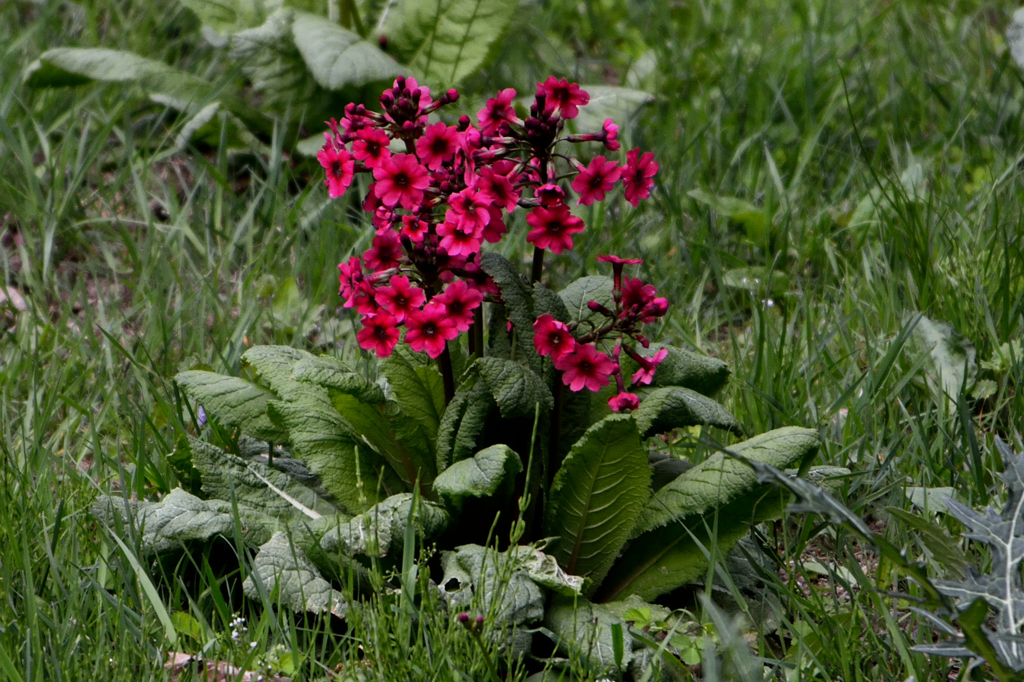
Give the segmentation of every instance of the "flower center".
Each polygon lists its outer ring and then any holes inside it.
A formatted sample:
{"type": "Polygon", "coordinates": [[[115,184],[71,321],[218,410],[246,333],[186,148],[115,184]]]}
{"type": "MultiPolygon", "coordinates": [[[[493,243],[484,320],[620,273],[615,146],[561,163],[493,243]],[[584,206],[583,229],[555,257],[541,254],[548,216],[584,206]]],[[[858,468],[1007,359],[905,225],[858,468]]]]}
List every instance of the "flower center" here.
{"type": "Polygon", "coordinates": [[[422,325],[421,330],[422,333],[427,336],[436,336],[438,332],[437,327],[435,322],[429,322],[422,325]]]}
{"type": "Polygon", "coordinates": [[[407,174],[403,173],[399,173],[392,177],[393,183],[401,187],[405,187],[410,184],[410,180],[407,174]]]}
{"type": "Polygon", "coordinates": [[[336,177],[340,177],[342,173],[342,163],[338,160],[334,160],[331,165],[331,173],[336,177]]]}

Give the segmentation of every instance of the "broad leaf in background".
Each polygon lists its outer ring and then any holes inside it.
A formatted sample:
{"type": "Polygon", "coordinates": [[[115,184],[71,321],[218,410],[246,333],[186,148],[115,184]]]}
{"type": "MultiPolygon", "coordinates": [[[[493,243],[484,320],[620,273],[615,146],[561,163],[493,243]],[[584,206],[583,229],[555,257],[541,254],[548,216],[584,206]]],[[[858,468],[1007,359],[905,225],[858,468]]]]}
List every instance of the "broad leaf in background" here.
{"type": "Polygon", "coordinates": [[[500,290],[508,318],[512,322],[517,345],[515,353],[518,359],[527,359],[531,369],[540,373],[542,365],[541,357],[536,354],[533,342],[533,324],[536,318],[533,311],[532,290],[508,259],[494,252],[487,252],[480,256],[480,268],[491,276],[500,290]]]}
{"type": "Polygon", "coordinates": [[[491,56],[492,47],[501,41],[518,7],[518,3],[507,0],[400,0],[388,9],[380,33],[387,37],[389,48],[403,64],[408,65],[430,88],[443,91],[460,85],[463,80],[479,71],[491,56]]]}
{"type": "Polygon", "coordinates": [[[572,448],[554,478],[545,523],[545,533],[560,539],[550,552],[568,573],[587,577],[598,585],[620,551],[649,497],[651,472],[634,420],[629,415],[617,415],[606,418],[591,428],[572,448]]]}
{"type": "Polygon", "coordinates": [[[308,102],[319,93],[317,82],[309,71],[293,39],[291,22],[293,17],[293,10],[281,9],[271,14],[262,25],[235,33],[230,38],[229,58],[240,66],[243,72],[251,80],[253,88],[262,94],[267,105],[281,112],[290,111],[293,116],[300,115],[308,102]]]}
{"type": "Polygon", "coordinates": [[[622,621],[606,606],[592,603],[582,597],[574,598],[560,596],[553,599],[545,614],[544,625],[554,636],[557,649],[565,656],[575,655],[585,659],[597,672],[615,675],[631,661],[633,654],[633,638],[627,634],[623,637],[622,656],[616,666],[614,625],[622,626],[622,621]]]}
{"type": "Polygon", "coordinates": [[[400,554],[406,528],[412,513],[412,506],[416,505],[414,521],[421,536],[429,540],[444,530],[449,521],[448,514],[439,506],[423,499],[416,500],[412,493],[401,493],[390,497],[347,522],[327,531],[321,541],[321,547],[328,552],[340,552],[347,555],[362,554],[379,557],[400,554]]]}
{"type": "Polygon", "coordinates": [[[610,309],[614,308],[614,303],[612,298],[613,280],[605,276],[588,276],[575,280],[559,293],[571,321],[584,321],[596,314],[588,308],[588,302],[594,301],[610,309]]]}
{"type": "Polygon", "coordinates": [[[486,357],[478,360],[476,364],[482,378],[495,400],[504,418],[531,416],[535,413],[535,407],[539,404],[542,411],[547,412],[553,408],[554,401],[550,390],[544,381],[532,370],[512,360],[493,357],[486,357]]]}
{"type": "Polygon", "coordinates": [[[456,608],[465,608],[474,603],[473,596],[478,595],[475,604],[481,612],[491,614],[498,630],[531,623],[544,617],[545,594],[539,584],[531,577],[529,567],[537,565],[534,551],[527,547],[515,547],[506,552],[501,552],[478,545],[463,545],[452,551],[441,552],[444,575],[441,585],[450,605],[456,608]]]}
{"type": "Polygon", "coordinates": [[[764,246],[769,235],[770,222],[764,211],[758,208],[746,200],[735,197],[724,197],[716,196],[702,189],[695,189],[688,192],[688,196],[699,202],[708,206],[722,217],[726,218],[730,222],[741,226],[749,240],[759,246],[764,246]]]}
{"type": "MultiPolygon", "coordinates": [[[[96,517],[112,523],[112,514],[120,514],[123,521],[128,522],[133,515],[138,526],[142,531],[141,544],[147,551],[158,554],[178,549],[186,543],[195,541],[206,542],[218,536],[232,538],[235,527],[235,518],[232,502],[214,499],[205,501],[179,488],[175,488],[161,500],[156,502],[131,502],[126,504],[122,498],[103,496],[96,499],[91,511],[96,517]]],[[[268,528],[273,520],[256,512],[239,508],[243,540],[254,545],[264,542],[270,537],[268,528]]]]}
{"type": "Polygon", "coordinates": [[[1014,12],[1011,23],[1006,30],[1006,40],[1011,52],[1011,56],[1020,68],[1024,70],[1024,8],[1020,8],[1014,12]]]}
{"type": "Polygon", "coordinates": [[[465,497],[487,497],[495,495],[500,488],[509,486],[524,466],[518,454],[506,445],[494,445],[482,450],[472,457],[452,464],[435,479],[433,485],[434,490],[442,496],[456,501],[465,497]]]}
{"type": "Polygon", "coordinates": [[[239,428],[244,433],[260,440],[284,443],[288,441],[288,432],[272,422],[267,414],[267,403],[277,397],[272,392],[243,379],[201,370],[191,370],[177,374],[174,380],[187,395],[197,401],[207,413],[225,426],[239,428]]]}
{"type": "Polygon", "coordinates": [[[955,412],[958,396],[963,392],[969,391],[976,379],[977,373],[976,350],[973,343],[955,331],[951,324],[932,320],[920,314],[911,336],[911,349],[918,358],[928,355],[923,365],[924,373],[924,381],[937,404],[947,405],[951,413],[955,412]]]}
{"type": "MultiPolygon", "coordinates": [[[[728,381],[731,373],[728,364],[718,359],[687,350],[652,343],[649,348],[637,347],[636,351],[643,357],[650,358],[663,349],[669,353],[658,365],[654,378],[650,385],[654,387],[681,386],[706,396],[712,396],[724,387],[728,381]]],[[[631,375],[639,366],[629,358],[622,361],[622,370],[624,375],[631,375]]]]}
{"type": "Polygon", "coordinates": [[[294,545],[285,533],[279,531],[267,542],[261,546],[252,564],[253,573],[248,576],[243,583],[243,592],[250,598],[259,600],[261,591],[256,584],[257,578],[272,602],[286,606],[295,612],[309,611],[315,613],[328,612],[343,619],[347,612],[347,605],[342,594],[333,588],[320,574],[315,567],[306,557],[302,549],[294,545]]]}
{"type": "Polygon", "coordinates": [[[721,283],[724,288],[745,291],[757,297],[781,296],[789,290],[790,280],[786,273],[763,266],[753,266],[745,268],[736,268],[723,273],[721,283]]]}
{"type": "Polygon", "coordinates": [[[634,413],[637,425],[641,433],[645,437],[667,432],[675,428],[697,425],[710,425],[737,433],[741,433],[742,429],[733,415],[719,403],[694,391],[676,386],[655,389],[645,393],[639,408],[634,413]]]}
{"type": "Polygon", "coordinates": [[[581,89],[585,90],[590,96],[589,104],[580,108],[577,117],[567,122],[572,132],[585,133],[600,131],[606,119],[612,119],[621,126],[627,126],[631,124],[642,106],[653,101],[654,97],[646,92],[621,87],[602,85],[581,85],[581,89]]]}
{"type": "Polygon", "coordinates": [[[306,12],[294,11],[292,22],[292,34],[295,45],[313,77],[319,85],[330,90],[338,90],[380,81],[388,81],[408,71],[377,47],[364,40],[357,34],[347,30],[329,20],[306,12]]]}
{"type": "Polygon", "coordinates": [[[196,14],[200,21],[222,35],[226,35],[257,26],[261,25],[267,18],[268,14],[280,8],[282,4],[281,0],[269,0],[265,2],[261,0],[178,0],[186,7],[196,14]]]}

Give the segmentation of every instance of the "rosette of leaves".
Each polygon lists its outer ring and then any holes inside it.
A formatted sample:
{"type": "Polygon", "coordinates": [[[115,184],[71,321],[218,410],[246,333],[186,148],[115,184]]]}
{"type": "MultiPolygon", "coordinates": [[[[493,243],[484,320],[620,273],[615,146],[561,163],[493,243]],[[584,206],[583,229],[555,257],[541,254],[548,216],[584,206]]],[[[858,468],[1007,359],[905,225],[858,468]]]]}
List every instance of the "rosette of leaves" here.
{"type": "MultiPolygon", "coordinates": [[[[730,376],[724,362],[671,347],[651,386],[638,388],[644,400],[634,414],[611,414],[602,395],[576,393],[559,396],[550,360],[537,354],[528,330],[540,314],[568,322],[591,313],[587,302],[611,298],[611,280],[586,276],[557,293],[522,279],[506,259],[487,253],[480,264],[500,288],[502,304],[490,304],[490,335],[484,352],[473,356],[455,342],[449,344],[458,389],[447,405],[441,375],[427,358],[401,345],[378,365],[379,377],[373,381],[338,360],[282,346],[253,347],[243,355],[245,375],[236,377],[198,370],[177,374],[176,384],[209,415],[205,441],[189,437],[173,461],[187,481],[200,481],[192,491],[177,490],[160,502],[138,503],[133,511],[144,528],[143,545],[154,554],[233,532],[230,510],[237,507],[256,553],[247,593],[275,595],[280,604],[342,613],[333,581],[346,566],[359,570],[371,560],[396,567],[410,530],[441,548],[445,577],[442,590],[456,609],[474,594],[513,647],[529,646],[515,631],[539,627],[563,653],[579,648],[581,624],[599,622],[589,659],[597,673],[625,669],[644,646],[642,636],[613,615],[622,609],[601,605],[629,598],[652,600],[698,579],[755,524],[780,516],[788,495],[757,480],[755,471],[737,459],[716,453],[695,466],[650,451],[648,439],[681,427],[704,425],[739,433],[737,420],[712,397],[730,376]],[[490,556],[485,548],[496,528],[532,544],[490,556]],[[518,586],[498,594],[496,570],[518,586]],[[163,521],[173,505],[173,523],[163,521]]],[[[806,471],[820,444],[815,431],[790,426],[744,440],[729,449],[773,468],[806,471]]],[[[98,513],[129,512],[120,502],[103,501],[98,513]]]]}
{"type": "MultiPolygon", "coordinates": [[[[437,91],[460,86],[492,60],[516,13],[517,4],[500,0],[399,0],[395,2],[337,0],[338,16],[325,17],[312,11],[313,4],[299,0],[179,0],[202,23],[202,37],[225,54],[260,98],[256,108],[240,89],[132,52],[102,48],[58,47],[45,52],[25,70],[25,84],[35,88],[77,86],[95,82],[137,85],[153,102],[180,111],[186,117],[175,144],[181,149],[190,141],[216,146],[223,139],[230,148],[261,148],[260,140],[271,140],[275,118],[291,124],[287,145],[297,141],[297,123],[318,126],[321,121],[338,116],[348,102],[374,103],[383,86],[399,75],[411,75],[437,91]]],[[[624,88],[605,87],[604,106],[593,107],[598,129],[604,118],[634,110],[651,98],[648,94],[624,88]]],[[[300,152],[313,156],[324,142],[316,133],[296,146],[300,152]]]]}

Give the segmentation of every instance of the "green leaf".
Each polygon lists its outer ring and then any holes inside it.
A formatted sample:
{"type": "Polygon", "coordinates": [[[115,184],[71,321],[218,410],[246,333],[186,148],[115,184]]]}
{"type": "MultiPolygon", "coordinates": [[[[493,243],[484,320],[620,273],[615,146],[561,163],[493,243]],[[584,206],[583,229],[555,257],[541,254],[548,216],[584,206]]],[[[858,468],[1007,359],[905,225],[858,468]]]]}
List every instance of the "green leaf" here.
{"type": "MultiPolygon", "coordinates": [[[[612,627],[623,623],[608,607],[593,603],[581,597],[573,598],[559,596],[554,598],[544,616],[544,626],[554,635],[559,653],[565,656],[584,660],[601,674],[616,676],[619,671],[615,658],[615,639],[612,627]]],[[[633,641],[631,637],[623,641],[621,664],[624,668],[633,657],[633,641]]]]}
{"type": "Polygon", "coordinates": [[[934,560],[948,576],[957,579],[963,579],[967,573],[967,557],[955,539],[941,526],[930,519],[893,506],[888,506],[884,508],[886,512],[920,534],[919,539],[924,546],[931,553],[934,560]]]}
{"type": "Polygon", "coordinates": [[[394,52],[400,61],[409,66],[422,76],[424,82],[434,88],[446,89],[460,85],[465,78],[478,72],[488,60],[492,45],[499,43],[517,10],[517,4],[500,0],[405,0],[389,8],[381,33],[388,37],[389,50],[394,52]]]}
{"type": "Polygon", "coordinates": [[[356,514],[365,511],[391,494],[403,491],[404,486],[380,455],[361,443],[361,439],[330,405],[310,402],[282,402],[271,402],[268,408],[271,416],[284,425],[289,434],[293,450],[320,479],[324,487],[350,513],[356,514]]]}
{"type": "Polygon", "coordinates": [[[266,19],[265,3],[261,0],[179,0],[183,5],[195,13],[202,22],[219,33],[224,35],[261,25],[266,19]]]}
{"type": "Polygon", "coordinates": [[[781,296],[789,290],[790,280],[787,274],[760,265],[747,268],[736,268],[723,273],[721,283],[724,288],[746,291],[759,297],[772,296],[781,296]]]}
{"type": "Polygon", "coordinates": [[[457,500],[466,497],[491,497],[505,484],[511,483],[524,466],[518,454],[506,445],[494,445],[479,452],[471,458],[456,462],[439,475],[435,480],[433,486],[435,491],[447,498],[457,500]]]}
{"type": "Polygon", "coordinates": [[[295,45],[292,30],[293,9],[279,9],[270,15],[261,26],[238,32],[231,36],[229,58],[238,65],[250,80],[254,89],[262,94],[265,105],[281,111],[290,111],[293,117],[303,114],[303,104],[321,98],[324,93],[308,69],[300,51],[295,45]]]}
{"type": "Polygon", "coordinates": [[[688,192],[689,196],[699,202],[709,206],[717,213],[731,222],[740,225],[744,230],[748,239],[753,242],[760,245],[765,243],[769,234],[770,223],[768,218],[763,211],[747,201],[736,197],[723,197],[715,196],[701,189],[695,189],[688,192]]]}
{"type": "MultiPolygon", "coordinates": [[[[138,526],[142,531],[141,544],[149,553],[158,554],[178,549],[184,544],[195,541],[206,542],[218,536],[232,537],[235,528],[234,511],[231,503],[223,500],[202,500],[179,488],[175,488],[159,502],[126,502],[122,497],[102,496],[93,504],[92,511],[96,517],[109,522],[114,514],[119,514],[124,522],[134,515],[138,526]]],[[[250,510],[239,508],[240,523],[244,540],[255,545],[264,542],[269,536],[268,527],[270,519],[250,510]]]]}
{"type": "Polygon", "coordinates": [[[436,454],[438,471],[443,471],[452,463],[467,459],[476,449],[476,442],[486,423],[487,416],[494,405],[494,401],[485,382],[479,381],[471,385],[460,388],[445,411],[438,433],[436,454]]]}
{"type": "Polygon", "coordinates": [[[243,379],[201,370],[191,370],[175,375],[175,381],[187,395],[200,403],[206,412],[228,427],[240,428],[242,432],[260,440],[282,443],[288,442],[288,433],[272,423],[267,413],[267,403],[275,398],[274,394],[243,379]]]}
{"type": "Polygon", "coordinates": [[[614,86],[588,84],[580,86],[591,96],[588,104],[580,108],[578,116],[569,122],[571,129],[579,133],[599,132],[605,120],[610,118],[621,127],[629,126],[642,107],[655,99],[651,94],[638,90],[614,86]]]}
{"type": "Polygon", "coordinates": [[[559,565],[555,558],[538,550],[532,550],[532,554],[525,552],[530,548],[520,546],[520,555],[523,559],[523,568],[530,579],[540,586],[565,596],[581,596],[590,582],[588,578],[567,574],[559,565]]]}
{"type": "Polygon", "coordinates": [[[385,393],[379,385],[370,381],[333,356],[324,355],[301,359],[292,366],[292,378],[296,381],[310,383],[350,395],[365,403],[385,403],[385,393]]]}
{"type": "Polygon", "coordinates": [[[400,345],[392,355],[379,364],[381,371],[388,381],[391,392],[391,398],[397,402],[402,412],[420,425],[431,444],[436,442],[441,415],[445,413],[445,405],[442,376],[432,366],[420,364],[420,356],[400,345]]]}
{"type": "Polygon", "coordinates": [[[285,533],[279,531],[267,542],[261,546],[252,564],[252,572],[243,583],[243,592],[252,599],[259,599],[261,594],[255,583],[256,579],[260,580],[265,590],[277,599],[275,603],[289,607],[294,612],[330,613],[343,619],[347,612],[347,604],[342,594],[333,588],[320,574],[301,549],[293,544],[285,533]]]}
{"type": "MultiPolygon", "coordinates": [[[[634,350],[643,357],[651,359],[659,350],[666,349],[669,353],[658,365],[651,386],[656,387],[678,386],[689,389],[706,396],[711,396],[718,392],[727,383],[731,373],[728,364],[718,359],[683,349],[652,343],[649,348],[638,347],[634,350]]],[[[624,376],[631,376],[640,366],[623,353],[622,367],[624,376]]]]}
{"type": "MultiPolygon", "coordinates": [[[[743,462],[718,452],[680,475],[655,493],[651,498],[632,532],[632,537],[690,516],[706,514],[746,494],[757,486],[757,473],[743,462]]],[[[817,452],[820,442],[816,431],[797,427],[783,427],[766,433],[729,447],[729,451],[750,460],[763,462],[779,469],[783,469],[807,461],[817,452]]]]}
{"type": "Polygon", "coordinates": [[[530,369],[515,361],[493,357],[485,357],[478,360],[476,364],[483,379],[495,400],[504,418],[531,416],[535,413],[536,405],[540,404],[542,411],[550,411],[554,404],[550,389],[540,377],[530,369]]]}
{"type": "Polygon", "coordinates": [[[603,420],[589,429],[570,451],[556,475],[551,489],[545,528],[545,534],[560,538],[551,553],[568,573],[588,577],[598,585],[627,539],[649,496],[651,473],[635,422],[629,415],[614,415],[603,420]]]}
{"type": "Polygon", "coordinates": [[[676,386],[657,388],[645,394],[638,409],[634,413],[638,427],[644,437],[667,432],[674,428],[697,425],[710,425],[738,433],[742,430],[734,416],[720,404],[694,391],[676,386]]]}
{"type": "Polygon", "coordinates": [[[538,318],[545,314],[550,314],[555,319],[562,322],[567,323],[571,320],[569,312],[562,298],[557,294],[538,281],[534,283],[533,288],[534,314],[538,318]]]}
{"type": "Polygon", "coordinates": [[[527,547],[516,547],[502,553],[477,545],[463,545],[452,551],[442,552],[443,577],[441,585],[452,606],[467,608],[471,604],[483,613],[492,614],[496,628],[504,629],[531,623],[544,616],[544,593],[535,581],[531,579],[526,568],[526,561],[533,559],[533,550],[527,547]],[[473,600],[474,594],[478,596],[478,601],[473,600]]]}
{"type": "Polygon", "coordinates": [[[972,342],[954,330],[951,324],[932,320],[921,315],[913,329],[911,336],[911,345],[913,353],[918,357],[928,355],[924,365],[925,382],[935,401],[940,404],[947,404],[951,413],[955,411],[958,396],[965,390],[969,390],[973,385],[977,375],[976,350],[972,342]]]}
{"type": "Polygon", "coordinates": [[[202,490],[208,497],[229,501],[235,498],[240,505],[260,511],[271,516],[288,519],[299,517],[315,518],[338,513],[333,505],[311,488],[297,481],[286,473],[270,467],[259,461],[247,460],[229,453],[213,445],[189,436],[188,440],[193,466],[202,474],[202,490]]]}
{"type": "Polygon", "coordinates": [[[531,369],[539,373],[542,366],[542,358],[536,354],[533,342],[533,325],[535,318],[533,313],[532,290],[510,262],[500,254],[489,252],[481,255],[480,266],[494,281],[500,290],[508,318],[512,322],[516,341],[516,353],[520,359],[527,359],[531,369]]]}
{"type": "Polygon", "coordinates": [[[418,529],[426,541],[443,532],[450,519],[444,509],[424,499],[417,499],[410,492],[393,495],[347,522],[328,530],[321,541],[321,547],[328,552],[340,552],[347,555],[358,554],[380,557],[401,553],[405,533],[413,503],[417,505],[415,519],[418,529]]]}
{"type": "Polygon", "coordinates": [[[243,362],[253,368],[261,381],[267,384],[273,392],[283,400],[290,401],[301,399],[315,399],[324,404],[328,404],[327,391],[309,384],[297,382],[292,375],[298,362],[305,360],[312,360],[316,357],[307,352],[286,346],[266,345],[264,346],[255,346],[242,355],[243,362]]]}
{"type": "Polygon", "coordinates": [[[111,83],[140,83],[147,91],[162,93],[186,100],[207,103],[212,98],[214,91],[212,84],[164,63],[143,57],[134,53],[103,48],[56,48],[47,51],[28,67],[25,74],[25,84],[32,88],[77,86],[95,81],[111,83]]]}
{"type": "Polygon", "coordinates": [[[404,73],[405,69],[374,45],[364,40],[357,34],[347,30],[327,19],[305,12],[295,11],[292,22],[292,30],[294,42],[316,82],[324,88],[335,90],[381,81],[388,81],[404,73]]]}
{"type": "Polygon", "coordinates": [[[559,295],[565,305],[571,321],[582,321],[590,319],[595,313],[588,308],[588,302],[594,301],[609,309],[615,308],[612,294],[613,286],[613,280],[605,276],[588,276],[577,279],[560,292],[559,295]]]}
{"type": "MultiPolygon", "coordinates": [[[[649,600],[699,578],[708,567],[708,552],[712,550],[722,557],[755,524],[781,515],[790,496],[771,486],[757,483],[757,473],[743,462],[718,452],[658,490],[648,503],[632,533],[635,538],[626,554],[613,566],[600,590],[601,601],[620,599],[630,594],[649,600]]],[[[809,461],[820,446],[816,431],[792,427],[775,430],[730,447],[729,451],[750,460],[779,468],[809,461]]]]}

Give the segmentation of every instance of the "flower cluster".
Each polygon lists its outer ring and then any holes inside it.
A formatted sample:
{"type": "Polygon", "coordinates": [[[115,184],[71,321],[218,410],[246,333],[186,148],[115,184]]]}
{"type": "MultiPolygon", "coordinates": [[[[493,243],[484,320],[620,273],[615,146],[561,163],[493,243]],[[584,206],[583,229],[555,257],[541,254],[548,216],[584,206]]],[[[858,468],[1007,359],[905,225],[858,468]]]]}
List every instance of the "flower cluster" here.
{"type": "Polygon", "coordinates": [[[550,315],[543,315],[534,323],[534,345],[539,355],[550,356],[556,369],[561,372],[563,383],[575,392],[585,388],[596,392],[609,384],[614,376],[618,393],[609,400],[610,409],[617,412],[635,410],[639,405],[639,396],[626,391],[620,361],[623,351],[640,367],[631,377],[632,386],[651,384],[657,366],[669,353],[663,348],[649,358],[642,357],[630,342],[649,347],[649,342],[640,332],[640,326],[665,315],[668,309],[668,300],[658,296],[654,286],[623,275],[623,266],[642,263],[640,259],[625,259],[610,255],[597,257],[599,261],[611,263],[613,268],[613,292],[614,311],[592,300],[588,305],[592,312],[601,316],[601,323],[595,323],[591,318],[571,325],[557,321],[550,315]],[[611,355],[599,350],[598,345],[613,344],[611,355]]]}
{"type": "Polygon", "coordinates": [[[528,116],[521,121],[515,108],[516,90],[503,89],[478,112],[475,123],[463,115],[456,125],[428,121],[431,114],[460,98],[455,89],[436,97],[412,78],[400,77],[380,97],[381,112],[350,103],[341,121],[331,120],[318,158],[326,173],[326,185],[332,198],[342,196],[359,172],[373,175],[363,207],[370,214],[376,232],[368,251],[340,265],[340,292],[346,307],[355,308],[363,319],[357,337],[361,347],[385,358],[392,353],[404,326],[406,344],[435,358],[445,352],[446,343],[471,327],[485,298],[498,299],[501,294],[477,263],[483,242],[496,243],[506,232],[506,216],[519,208],[527,210],[528,240],[537,249],[559,254],[573,248],[573,236],[585,228],[582,220],[572,215],[563,183],[568,182],[583,206],[602,200],[620,182],[626,199],[634,204],[649,196],[657,166],[651,153],[627,152],[625,166],[599,155],[586,166],[554,150],[558,143],[601,142],[609,152],[619,151],[618,128],[609,118],[600,132],[563,136],[565,121],[575,118],[590,96],[577,85],[552,76],[538,86],[528,116]]]}

